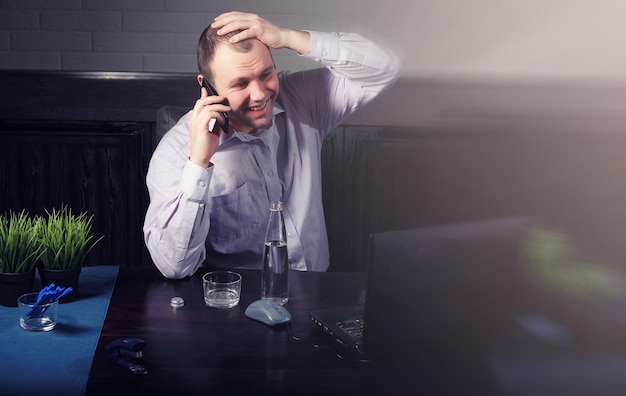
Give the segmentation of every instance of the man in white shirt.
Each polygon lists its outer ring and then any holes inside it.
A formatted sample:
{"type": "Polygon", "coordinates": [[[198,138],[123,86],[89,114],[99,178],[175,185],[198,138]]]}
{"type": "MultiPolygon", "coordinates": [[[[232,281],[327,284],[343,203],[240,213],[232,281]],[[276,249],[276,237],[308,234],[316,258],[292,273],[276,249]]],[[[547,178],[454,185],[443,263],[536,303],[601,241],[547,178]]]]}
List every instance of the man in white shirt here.
{"type": "Polygon", "coordinates": [[[208,83],[218,95],[210,95],[204,86],[194,107],[163,137],[151,159],[147,177],[147,184],[151,200],[144,223],[145,241],[155,264],[165,277],[178,279],[191,275],[206,261],[211,266],[227,268],[260,268],[271,201],[283,201],[290,269],[324,271],[329,266],[329,250],[322,203],[321,154],[322,141],[329,132],[395,82],[399,74],[400,62],[389,50],[377,46],[358,34],[299,31],[277,26],[257,15],[238,12],[229,12],[218,16],[202,34],[198,44],[199,84],[208,83]],[[270,50],[286,48],[319,63],[324,67],[293,73],[276,71],[270,50]],[[221,113],[227,113],[229,122],[226,134],[219,125],[225,121],[221,113]]]}

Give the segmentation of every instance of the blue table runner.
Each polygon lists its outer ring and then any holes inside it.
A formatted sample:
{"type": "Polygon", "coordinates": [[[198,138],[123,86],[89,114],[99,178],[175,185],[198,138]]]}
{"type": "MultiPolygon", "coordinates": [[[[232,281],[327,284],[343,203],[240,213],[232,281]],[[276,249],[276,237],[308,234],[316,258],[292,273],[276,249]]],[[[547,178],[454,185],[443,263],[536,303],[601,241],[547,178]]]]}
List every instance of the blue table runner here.
{"type": "MultiPolygon", "coordinates": [[[[18,308],[0,306],[0,395],[84,395],[91,365],[107,311],[119,268],[115,266],[94,266],[83,268],[79,280],[78,297],[74,302],[59,304],[58,323],[53,330],[46,332],[33,332],[20,328],[18,308]]],[[[40,290],[40,281],[36,276],[34,291],[40,290]]]]}

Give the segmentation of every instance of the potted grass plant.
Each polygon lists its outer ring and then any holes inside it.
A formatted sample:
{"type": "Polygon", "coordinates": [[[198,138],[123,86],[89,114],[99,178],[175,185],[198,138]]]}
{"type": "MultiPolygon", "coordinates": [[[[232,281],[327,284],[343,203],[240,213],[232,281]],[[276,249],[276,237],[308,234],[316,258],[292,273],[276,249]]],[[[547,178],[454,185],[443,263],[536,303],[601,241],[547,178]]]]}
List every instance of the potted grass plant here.
{"type": "Polygon", "coordinates": [[[0,215],[0,304],[6,306],[17,306],[17,298],[21,295],[32,291],[36,265],[42,253],[41,245],[38,238],[42,220],[40,217],[30,217],[26,210],[20,212],[10,211],[0,215]]]}
{"type": "Polygon", "coordinates": [[[92,231],[92,224],[93,216],[85,212],[78,214],[74,213],[68,206],[64,205],[59,209],[54,209],[46,212],[47,216],[43,217],[39,231],[39,239],[42,250],[40,260],[39,271],[43,288],[51,283],[64,287],[73,287],[73,292],[66,296],[62,302],[67,302],[75,300],[77,295],[79,275],[88,255],[95,245],[102,240],[103,236],[96,238],[92,231]]]}

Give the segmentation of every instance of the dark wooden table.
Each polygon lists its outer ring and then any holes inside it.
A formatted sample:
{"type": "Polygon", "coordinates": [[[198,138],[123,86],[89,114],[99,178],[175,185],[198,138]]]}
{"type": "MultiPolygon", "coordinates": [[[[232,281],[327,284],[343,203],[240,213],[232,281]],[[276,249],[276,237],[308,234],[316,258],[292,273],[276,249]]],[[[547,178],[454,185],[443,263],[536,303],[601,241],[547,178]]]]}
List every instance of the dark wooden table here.
{"type": "Polygon", "coordinates": [[[357,303],[365,283],[365,273],[308,273],[292,272],[290,280],[290,299],[286,306],[293,316],[291,328],[273,328],[245,317],[244,311],[248,304],[260,297],[260,273],[256,271],[240,271],[243,277],[241,301],[237,307],[227,310],[214,309],[206,306],[203,299],[201,275],[208,270],[201,270],[193,277],[182,280],[166,280],[153,268],[126,269],[121,268],[94,358],[87,387],[87,395],[145,394],[262,395],[316,395],[389,394],[394,391],[414,394],[430,388],[423,372],[409,365],[362,362],[347,354],[340,358],[336,353],[345,351],[312,323],[308,316],[309,310],[357,303]],[[143,362],[150,372],[145,376],[135,376],[108,361],[105,347],[110,341],[123,336],[139,337],[146,341],[143,362]],[[174,309],[170,305],[170,298],[181,295],[185,301],[185,307],[174,309]]]}
{"type": "Polygon", "coordinates": [[[483,331],[471,331],[471,327],[449,329],[422,342],[435,344],[436,354],[412,363],[364,362],[348,354],[308,318],[310,310],[357,303],[366,282],[365,273],[335,273],[291,272],[290,299],[286,306],[293,315],[290,328],[272,328],[245,317],[244,311],[248,304],[260,297],[260,271],[240,271],[243,277],[241,302],[237,307],[227,310],[209,308],[204,304],[201,277],[208,270],[200,270],[195,276],[182,280],[166,280],[152,267],[120,270],[93,361],[86,391],[87,395],[147,394],[154,395],[392,395],[558,395],[624,395],[626,391],[626,319],[622,292],[601,305],[561,298],[558,304],[530,303],[539,296],[533,289],[519,295],[522,303],[503,322],[480,327],[483,331]],[[133,375],[108,361],[105,347],[110,341],[124,336],[139,337],[147,342],[142,361],[150,372],[144,376],[133,375]],[[185,301],[184,307],[175,309],[170,306],[170,298],[181,295],[185,301]]]}

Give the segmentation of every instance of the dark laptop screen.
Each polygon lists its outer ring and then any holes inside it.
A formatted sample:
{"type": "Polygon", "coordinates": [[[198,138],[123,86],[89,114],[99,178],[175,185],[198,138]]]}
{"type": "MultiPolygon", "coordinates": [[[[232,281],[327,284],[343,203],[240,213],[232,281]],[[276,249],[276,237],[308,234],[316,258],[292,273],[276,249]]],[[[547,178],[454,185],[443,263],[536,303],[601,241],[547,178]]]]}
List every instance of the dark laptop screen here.
{"type": "Polygon", "coordinates": [[[524,217],[512,217],[481,221],[377,233],[370,235],[368,262],[369,270],[365,314],[364,342],[366,355],[373,359],[415,360],[436,353],[439,357],[447,350],[456,353],[479,346],[481,340],[497,329],[499,324],[509,311],[516,285],[521,242],[525,232],[534,224],[535,219],[524,217]]]}

